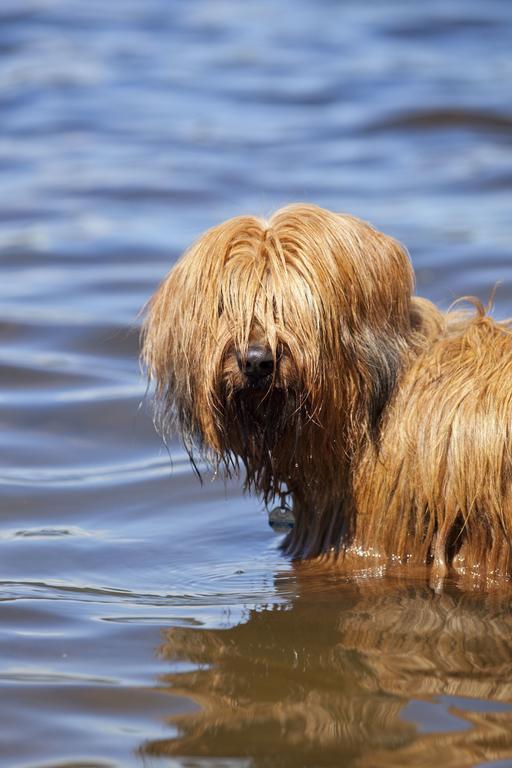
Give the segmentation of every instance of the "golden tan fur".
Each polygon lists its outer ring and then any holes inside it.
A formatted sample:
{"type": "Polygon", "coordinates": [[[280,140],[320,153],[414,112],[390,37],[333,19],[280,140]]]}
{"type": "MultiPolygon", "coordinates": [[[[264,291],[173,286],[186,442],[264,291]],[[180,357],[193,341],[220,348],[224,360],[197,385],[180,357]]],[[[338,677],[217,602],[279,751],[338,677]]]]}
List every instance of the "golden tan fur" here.
{"type": "Polygon", "coordinates": [[[244,465],[247,488],[256,490],[267,503],[284,492],[291,496],[296,524],[283,546],[295,559],[318,558],[350,568],[427,565],[441,578],[449,567],[490,580],[511,577],[512,477],[510,434],[512,423],[512,337],[509,323],[496,323],[476,301],[474,313],[441,313],[432,303],[412,295],[414,278],[408,255],[401,245],[355,217],[336,214],[312,205],[299,204],[280,209],[268,221],[250,216],[237,217],[207,231],[178,261],[151,300],[143,333],[143,359],[154,382],[157,424],[164,435],[179,431],[192,458],[196,450],[214,466],[223,465],[228,474],[244,465]],[[250,386],[239,362],[254,343],[271,350],[275,369],[263,389],[250,386]]]}

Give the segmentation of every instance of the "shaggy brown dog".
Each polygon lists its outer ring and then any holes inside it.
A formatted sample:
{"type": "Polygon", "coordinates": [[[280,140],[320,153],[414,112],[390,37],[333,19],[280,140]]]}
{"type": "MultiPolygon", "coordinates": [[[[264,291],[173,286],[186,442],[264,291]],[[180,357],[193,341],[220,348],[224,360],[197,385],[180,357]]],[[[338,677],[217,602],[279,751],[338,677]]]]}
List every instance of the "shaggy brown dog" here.
{"type": "Polygon", "coordinates": [[[156,386],[157,424],[164,435],[179,430],[191,457],[195,449],[215,467],[223,466],[228,475],[244,464],[247,485],[266,500],[290,494],[296,524],[284,542],[284,550],[296,559],[313,558],[338,562],[348,568],[402,564],[430,567],[436,576],[443,577],[450,565],[458,572],[491,579],[511,577],[512,487],[512,324],[493,322],[475,300],[475,313],[442,313],[429,301],[413,296],[413,272],[406,250],[398,243],[359,219],[301,203],[280,209],[268,221],[250,216],[236,217],[206,232],[176,264],[152,298],[143,334],[143,359],[156,386]]]}

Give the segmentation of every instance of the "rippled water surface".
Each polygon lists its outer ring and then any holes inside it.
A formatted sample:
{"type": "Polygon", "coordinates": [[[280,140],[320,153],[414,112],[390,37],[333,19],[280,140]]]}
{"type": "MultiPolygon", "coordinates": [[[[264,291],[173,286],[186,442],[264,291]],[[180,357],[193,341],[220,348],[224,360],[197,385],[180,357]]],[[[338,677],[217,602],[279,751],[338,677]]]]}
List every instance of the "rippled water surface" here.
{"type": "Polygon", "coordinates": [[[182,249],[207,226],[242,211],[263,214],[288,201],[302,199],[359,215],[407,243],[418,275],[418,291],[446,307],[457,295],[476,294],[486,301],[498,280],[495,315],[512,315],[512,5],[504,0],[448,0],[428,3],[283,0],[279,2],[128,0],[4,0],[0,5],[0,449],[0,732],[0,764],[7,766],[437,766],[512,765],[512,616],[507,599],[448,590],[438,596],[419,586],[376,583],[355,585],[292,566],[281,556],[259,501],[241,496],[237,483],[197,482],[179,445],[171,446],[172,463],[153,430],[137,359],[139,310],[182,249]]]}

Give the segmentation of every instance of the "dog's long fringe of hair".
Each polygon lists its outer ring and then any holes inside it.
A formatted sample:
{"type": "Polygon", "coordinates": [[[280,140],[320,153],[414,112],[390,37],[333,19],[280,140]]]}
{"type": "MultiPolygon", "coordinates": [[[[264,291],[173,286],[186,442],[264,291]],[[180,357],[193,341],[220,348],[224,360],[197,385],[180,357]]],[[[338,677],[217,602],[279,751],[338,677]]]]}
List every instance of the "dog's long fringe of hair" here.
{"type": "Polygon", "coordinates": [[[247,487],[255,489],[267,503],[282,492],[292,494],[296,524],[285,544],[286,551],[298,558],[318,556],[348,564],[362,555],[366,561],[432,564],[442,573],[449,562],[463,570],[510,574],[511,493],[512,341],[509,323],[494,323],[477,302],[474,316],[459,311],[444,315],[426,300],[412,296],[414,278],[408,255],[401,245],[355,217],[331,213],[312,205],[298,204],[281,209],[268,220],[248,216],[237,217],[206,232],[180,259],[151,299],[143,332],[143,360],[155,385],[155,419],[161,434],[180,433],[192,458],[198,453],[216,468],[222,465],[228,475],[244,464],[247,487]],[[276,370],[265,394],[244,391],[236,362],[255,340],[271,348],[276,370]]]}

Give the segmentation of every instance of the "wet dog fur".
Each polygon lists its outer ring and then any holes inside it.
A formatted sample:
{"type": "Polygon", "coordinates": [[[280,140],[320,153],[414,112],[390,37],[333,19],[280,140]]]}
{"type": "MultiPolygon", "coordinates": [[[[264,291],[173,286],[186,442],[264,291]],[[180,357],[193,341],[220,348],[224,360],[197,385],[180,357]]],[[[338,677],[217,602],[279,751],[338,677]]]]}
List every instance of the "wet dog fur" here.
{"type": "Polygon", "coordinates": [[[423,568],[440,580],[451,570],[475,579],[508,580],[512,574],[511,545],[512,521],[512,339],[510,322],[495,322],[475,299],[471,310],[443,313],[430,302],[413,295],[414,276],[408,254],[401,244],[358,219],[306,204],[294,204],[277,211],[269,220],[243,215],[220,224],[202,235],[173,267],[149,302],[143,332],[142,357],[154,386],[156,422],[163,436],[179,432],[191,457],[198,456],[230,475],[243,469],[246,489],[253,490],[268,504],[286,494],[291,500],[296,524],[283,543],[284,551],[296,560],[310,559],[347,569],[423,568]]]}

